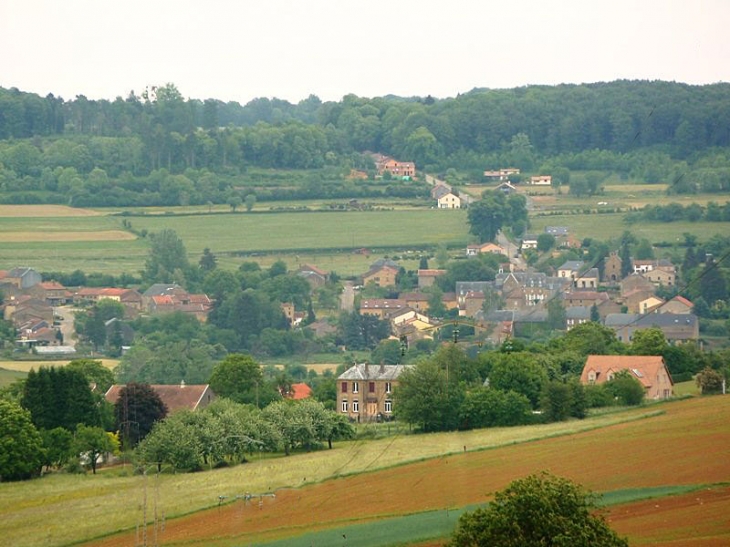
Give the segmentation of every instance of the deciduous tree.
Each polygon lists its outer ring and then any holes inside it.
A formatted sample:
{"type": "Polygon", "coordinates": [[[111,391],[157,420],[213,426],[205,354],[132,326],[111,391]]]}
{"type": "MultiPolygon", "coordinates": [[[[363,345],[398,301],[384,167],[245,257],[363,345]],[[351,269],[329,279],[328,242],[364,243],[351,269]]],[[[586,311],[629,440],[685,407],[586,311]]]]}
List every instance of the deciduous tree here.
{"type": "Polygon", "coordinates": [[[43,445],[41,437],[31,420],[31,414],[16,403],[0,399],[0,481],[7,481],[27,479],[39,473],[43,462],[43,445]]]}
{"type": "Polygon", "coordinates": [[[599,513],[595,496],[568,480],[544,473],[513,481],[505,490],[496,493],[495,500],[486,507],[462,515],[449,545],[453,547],[480,547],[484,546],[503,547],[543,546],[588,547],[628,547],[628,542],[611,530],[603,516],[599,513]]]}

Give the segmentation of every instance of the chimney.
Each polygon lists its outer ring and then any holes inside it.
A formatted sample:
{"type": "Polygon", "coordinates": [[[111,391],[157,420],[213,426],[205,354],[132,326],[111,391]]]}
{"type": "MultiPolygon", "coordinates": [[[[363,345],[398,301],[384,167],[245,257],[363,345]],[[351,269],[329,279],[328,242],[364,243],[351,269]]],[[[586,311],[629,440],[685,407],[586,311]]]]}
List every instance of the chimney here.
{"type": "Polygon", "coordinates": [[[385,372],[385,364],[382,362],[381,361],[379,372],[381,373],[379,374],[384,374],[385,372]]]}

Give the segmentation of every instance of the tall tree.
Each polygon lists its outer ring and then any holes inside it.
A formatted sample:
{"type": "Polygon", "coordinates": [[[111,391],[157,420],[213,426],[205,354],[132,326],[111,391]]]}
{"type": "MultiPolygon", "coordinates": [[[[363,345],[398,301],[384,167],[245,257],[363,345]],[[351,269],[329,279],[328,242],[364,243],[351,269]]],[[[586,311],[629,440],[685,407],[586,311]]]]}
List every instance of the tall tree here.
{"type": "Polygon", "coordinates": [[[229,398],[239,403],[258,404],[259,389],[263,390],[263,376],[261,366],[251,356],[242,354],[230,354],[214,367],[210,380],[211,389],[219,396],[229,398]]]}
{"type": "Polygon", "coordinates": [[[122,433],[122,444],[125,449],[135,447],[152,429],[153,425],[167,415],[168,410],[160,397],[149,384],[137,383],[130,383],[120,389],[119,397],[115,404],[114,412],[116,425],[116,429],[122,433]]]}
{"type": "Polygon", "coordinates": [[[144,279],[150,282],[157,282],[168,283],[176,281],[184,281],[186,275],[190,268],[185,245],[173,229],[165,229],[160,232],[151,234],[150,239],[152,244],[145,264],[144,279]]]}

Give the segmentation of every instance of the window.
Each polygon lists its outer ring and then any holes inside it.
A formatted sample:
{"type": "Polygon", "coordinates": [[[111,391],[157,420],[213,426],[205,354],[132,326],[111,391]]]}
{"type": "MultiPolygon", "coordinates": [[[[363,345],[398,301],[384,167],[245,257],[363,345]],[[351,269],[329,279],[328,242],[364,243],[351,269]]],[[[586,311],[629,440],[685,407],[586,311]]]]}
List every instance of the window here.
{"type": "Polygon", "coordinates": [[[375,392],[375,382],[369,382],[368,390],[370,394],[375,392]]]}
{"type": "Polygon", "coordinates": [[[385,385],[385,392],[387,393],[391,393],[392,389],[391,383],[390,382],[386,382],[385,385]]]}
{"type": "Polygon", "coordinates": [[[343,413],[347,413],[348,411],[348,402],[347,400],[343,400],[341,404],[341,410],[343,413]]]}
{"type": "Polygon", "coordinates": [[[352,392],[354,393],[358,393],[359,391],[359,383],[357,382],[353,382],[353,387],[352,392]]]}
{"type": "Polygon", "coordinates": [[[352,405],[352,409],[355,413],[359,412],[359,402],[358,400],[354,400],[352,405]]]}
{"type": "Polygon", "coordinates": [[[391,413],[392,411],[392,401],[390,400],[385,400],[384,405],[384,412],[387,413],[391,413]]]}
{"type": "Polygon", "coordinates": [[[347,382],[342,382],[341,385],[341,392],[343,393],[347,393],[347,382]]]}

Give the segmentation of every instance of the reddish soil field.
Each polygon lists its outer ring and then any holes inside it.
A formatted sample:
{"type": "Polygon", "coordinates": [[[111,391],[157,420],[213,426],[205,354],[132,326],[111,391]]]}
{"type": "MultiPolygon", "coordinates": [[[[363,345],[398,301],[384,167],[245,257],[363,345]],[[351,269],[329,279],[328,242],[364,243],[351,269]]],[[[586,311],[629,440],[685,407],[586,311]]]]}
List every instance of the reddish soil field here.
{"type": "Polygon", "coordinates": [[[631,545],[648,545],[670,547],[725,547],[730,544],[730,487],[716,487],[680,495],[623,505],[612,508],[608,517],[612,528],[622,535],[631,538],[631,545]]]}
{"type": "MultiPolygon", "coordinates": [[[[354,523],[434,509],[441,509],[483,502],[514,479],[543,470],[571,479],[594,491],[606,491],[657,486],[714,484],[730,480],[730,396],[667,404],[664,415],[587,432],[495,449],[449,456],[371,473],[333,480],[299,489],[278,492],[275,500],[264,499],[262,506],[240,502],[169,521],[159,537],[160,545],[239,545],[321,529],[345,526],[354,523]]],[[[611,512],[612,525],[634,543],[667,541],[661,545],[717,545],[721,543],[687,543],[702,538],[702,530],[730,542],[729,489],[720,489],[622,506],[611,512]]],[[[131,534],[108,538],[92,544],[107,547],[133,545],[131,534]]]]}

